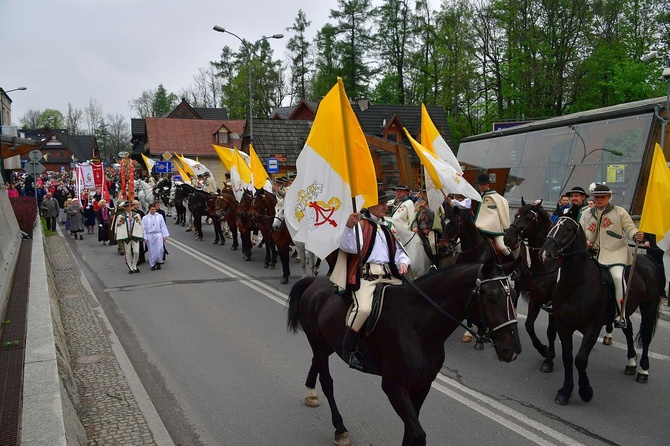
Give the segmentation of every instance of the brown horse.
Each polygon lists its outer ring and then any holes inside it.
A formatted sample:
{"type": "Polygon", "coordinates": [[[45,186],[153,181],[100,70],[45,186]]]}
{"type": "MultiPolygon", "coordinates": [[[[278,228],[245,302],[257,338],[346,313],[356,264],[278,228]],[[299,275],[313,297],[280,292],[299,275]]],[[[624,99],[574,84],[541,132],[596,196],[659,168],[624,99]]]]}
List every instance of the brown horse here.
{"type": "MultiPolygon", "coordinates": [[[[231,191],[224,191],[216,197],[215,209],[214,213],[218,216],[221,222],[225,221],[227,223],[232,235],[232,243],[231,250],[237,250],[239,246],[238,241],[238,236],[236,212],[238,203],[231,191]]],[[[225,235],[222,235],[222,240],[221,245],[225,245],[225,235]]]]}
{"type": "Polygon", "coordinates": [[[276,198],[273,194],[269,193],[262,189],[258,189],[253,196],[249,213],[256,222],[257,228],[262,235],[266,250],[264,266],[266,268],[275,269],[277,258],[277,251],[273,236],[272,226],[274,219],[274,212],[276,204],[276,198]]]}
{"type": "MultiPolygon", "coordinates": [[[[485,327],[486,335],[492,337],[499,360],[507,362],[513,361],[521,351],[517,327],[516,314],[512,304],[514,292],[509,283],[506,270],[509,266],[497,266],[491,261],[484,264],[462,264],[438,270],[421,277],[413,283],[386,288],[383,310],[373,331],[359,342],[358,350],[366,356],[366,372],[382,376],[382,388],[405,427],[402,445],[408,446],[426,445],[426,435],[418,419],[420,410],[435,378],[439,372],[445,359],[444,342],[464,318],[471,317],[485,327]]],[[[312,363],[307,380],[308,395],[305,401],[309,406],[318,403],[315,390],[317,375],[330,407],[336,445],[350,445],[349,436],[334,398],[333,382],[329,369],[329,356],[334,352],[341,355],[342,341],[345,330],[345,317],[352,299],[333,293],[333,284],[325,277],[310,278],[298,281],[290,291],[287,324],[289,331],[296,332],[300,327],[305,332],[313,353],[312,363]]]]}
{"type": "MultiPolygon", "coordinates": [[[[556,403],[562,405],[568,404],[574,386],[573,363],[573,334],[576,330],[583,334],[579,350],[574,358],[574,364],[578,372],[579,395],[583,401],[589,402],[593,396],[593,390],[586,371],[590,353],[597,340],[602,327],[605,323],[613,321],[616,303],[607,286],[603,284],[600,265],[591,257],[586,245],[586,237],[581,225],[576,221],[579,210],[575,205],[565,216],[560,217],[549,233],[539,254],[541,261],[547,263],[558,258],[561,265],[560,277],[553,290],[552,299],[555,325],[562,345],[562,357],[564,368],[564,381],[555,398],[556,403]]],[[[649,365],[648,350],[656,328],[660,301],[658,294],[660,279],[656,265],[653,260],[645,255],[638,255],[636,262],[625,310],[627,327],[622,330],[626,337],[628,349],[625,374],[635,374],[637,357],[630,314],[639,308],[641,316],[641,322],[637,342],[643,346],[636,380],[641,383],[647,383],[649,365]]]]}
{"type": "Polygon", "coordinates": [[[274,195],[270,194],[263,190],[259,190],[255,195],[253,200],[252,207],[258,210],[260,227],[263,234],[263,238],[266,238],[266,230],[269,229],[269,234],[275,246],[282,265],[282,276],[279,283],[283,284],[288,283],[290,275],[290,247],[292,243],[290,234],[285,224],[279,224],[275,213],[277,206],[277,201],[274,195]]]}

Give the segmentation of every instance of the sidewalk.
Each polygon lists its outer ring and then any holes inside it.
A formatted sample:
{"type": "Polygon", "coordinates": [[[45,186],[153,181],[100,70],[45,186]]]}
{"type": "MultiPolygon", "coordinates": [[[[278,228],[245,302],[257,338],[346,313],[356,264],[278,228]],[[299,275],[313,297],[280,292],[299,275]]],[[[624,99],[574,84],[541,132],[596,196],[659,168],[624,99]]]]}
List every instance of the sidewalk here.
{"type": "Polygon", "coordinates": [[[45,253],[56,288],[62,324],[66,337],[74,380],[77,387],[80,405],[78,412],[90,445],[173,445],[169,435],[134,370],[82,271],[59,226],[58,236],[44,237],[45,253]]]}

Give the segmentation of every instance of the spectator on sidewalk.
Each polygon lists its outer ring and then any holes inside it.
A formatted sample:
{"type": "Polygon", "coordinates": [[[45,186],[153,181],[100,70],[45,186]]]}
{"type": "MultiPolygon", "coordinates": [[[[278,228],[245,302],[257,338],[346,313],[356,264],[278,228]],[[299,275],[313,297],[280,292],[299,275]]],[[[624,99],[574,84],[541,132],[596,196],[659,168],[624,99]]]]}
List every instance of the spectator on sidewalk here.
{"type": "Polygon", "coordinates": [[[58,201],[54,198],[50,192],[48,192],[45,197],[42,203],[40,208],[44,217],[45,217],[47,229],[53,232],[57,231],[56,230],[56,220],[58,216],[60,211],[60,207],[58,201]]]}

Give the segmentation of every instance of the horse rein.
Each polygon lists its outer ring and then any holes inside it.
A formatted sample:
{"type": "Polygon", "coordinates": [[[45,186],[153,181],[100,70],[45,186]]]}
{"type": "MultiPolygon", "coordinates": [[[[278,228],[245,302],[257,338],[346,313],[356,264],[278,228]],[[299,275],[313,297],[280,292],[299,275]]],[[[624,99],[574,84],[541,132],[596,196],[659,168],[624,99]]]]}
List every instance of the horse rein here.
{"type": "MultiPolygon", "coordinates": [[[[403,276],[403,280],[408,283],[429,303],[441,314],[467,331],[475,338],[478,343],[489,343],[493,344],[490,334],[506,326],[513,324],[517,324],[516,315],[511,319],[497,326],[493,330],[489,330],[488,325],[483,314],[480,289],[482,284],[494,281],[500,281],[507,295],[508,307],[511,302],[511,296],[509,280],[508,276],[502,276],[483,280],[478,277],[475,282],[475,287],[471,293],[466,306],[466,314],[472,297],[475,296],[479,305],[481,314],[485,329],[484,335],[479,335],[441,307],[421,289],[408,276],[403,276]],[[507,286],[503,283],[503,279],[507,282],[507,286]]],[[[481,273],[481,266],[477,276],[481,273]]]]}
{"type": "Polygon", "coordinates": [[[562,216],[558,220],[554,226],[550,230],[546,238],[546,239],[551,241],[560,248],[552,256],[553,260],[569,254],[577,254],[581,252],[585,252],[587,250],[581,251],[577,251],[567,254],[563,251],[572,244],[576,238],[579,232],[580,224],[571,218],[570,217],[562,216]],[[562,247],[559,243],[555,238],[555,236],[560,228],[566,221],[569,221],[576,225],[576,230],[574,234],[570,240],[562,247]]]}

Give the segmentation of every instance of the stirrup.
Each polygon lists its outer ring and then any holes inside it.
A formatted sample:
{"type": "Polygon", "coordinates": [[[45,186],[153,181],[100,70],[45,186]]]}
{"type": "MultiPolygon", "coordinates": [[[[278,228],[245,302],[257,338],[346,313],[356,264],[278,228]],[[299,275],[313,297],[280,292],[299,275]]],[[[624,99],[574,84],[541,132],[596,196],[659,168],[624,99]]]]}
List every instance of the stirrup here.
{"type": "Polygon", "coordinates": [[[551,314],[553,313],[553,306],[551,301],[548,302],[548,303],[540,305],[541,309],[551,314]]]}
{"type": "Polygon", "coordinates": [[[615,318],[615,319],[613,324],[614,328],[619,328],[621,329],[626,328],[626,322],[625,320],[621,320],[619,317],[615,318]]]}
{"type": "Polygon", "coordinates": [[[363,365],[361,359],[359,358],[360,354],[359,352],[355,351],[350,354],[350,356],[348,362],[349,367],[356,370],[361,371],[363,371],[363,365]]]}

